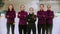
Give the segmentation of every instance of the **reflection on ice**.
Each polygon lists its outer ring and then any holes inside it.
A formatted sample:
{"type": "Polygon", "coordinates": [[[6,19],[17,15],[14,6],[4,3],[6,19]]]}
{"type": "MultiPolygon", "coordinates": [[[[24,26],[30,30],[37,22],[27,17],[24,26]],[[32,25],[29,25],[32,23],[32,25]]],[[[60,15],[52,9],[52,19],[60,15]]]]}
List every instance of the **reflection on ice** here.
{"type": "MultiPolygon", "coordinates": [[[[53,21],[53,34],[60,34],[60,17],[55,17],[53,21]]],[[[6,18],[3,17],[3,15],[0,19],[0,34],[6,34],[7,30],[6,32],[6,18]]],[[[15,34],[19,34],[18,29],[18,23],[19,19],[17,18],[14,20],[16,21],[15,26],[15,34]]],[[[10,34],[11,34],[11,32],[10,30],[10,34]]],[[[11,28],[9,29],[11,30],[11,28]]],[[[36,21],[36,23],[37,23],[37,22],[36,21]]]]}

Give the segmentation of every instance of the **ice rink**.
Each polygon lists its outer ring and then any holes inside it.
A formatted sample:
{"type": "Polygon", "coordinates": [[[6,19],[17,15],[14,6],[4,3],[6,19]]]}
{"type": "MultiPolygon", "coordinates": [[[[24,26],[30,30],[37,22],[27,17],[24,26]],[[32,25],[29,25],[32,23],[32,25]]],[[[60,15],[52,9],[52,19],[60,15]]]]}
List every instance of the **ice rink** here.
{"type": "MultiPolygon", "coordinates": [[[[53,34],[60,34],[60,17],[54,17],[54,20],[53,20],[53,34]]],[[[5,17],[2,17],[0,18],[0,34],[6,34],[7,31],[6,31],[6,18],[5,17]]],[[[19,32],[18,32],[18,21],[19,19],[17,18],[15,19],[15,34],[19,34],[19,32]]],[[[36,21],[36,24],[37,24],[37,21],[36,21]]],[[[10,34],[11,34],[11,31],[10,31],[10,34]]],[[[10,28],[10,30],[12,29],[10,28]]],[[[37,30],[37,29],[36,29],[37,30]]],[[[36,32],[37,32],[37,31],[36,32]]]]}

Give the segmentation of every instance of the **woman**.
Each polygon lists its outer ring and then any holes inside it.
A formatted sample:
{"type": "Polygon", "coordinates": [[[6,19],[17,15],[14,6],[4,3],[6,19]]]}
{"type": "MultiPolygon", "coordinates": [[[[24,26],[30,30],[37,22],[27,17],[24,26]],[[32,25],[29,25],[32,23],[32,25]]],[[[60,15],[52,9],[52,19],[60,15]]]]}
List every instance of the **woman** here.
{"type": "Polygon", "coordinates": [[[31,6],[31,8],[29,8],[29,12],[30,10],[28,17],[28,28],[27,26],[28,32],[27,30],[28,34],[31,34],[31,29],[33,32],[33,34],[36,34],[36,27],[35,23],[36,19],[36,15],[34,15],[34,10],[31,6]]]}
{"type": "Polygon", "coordinates": [[[51,6],[49,5],[47,6],[46,17],[47,15],[46,20],[46,34],[48,34],[49,31],[50,33],[51,34],[52,34],[52,30],[53,24],[54,13],[55,12],[51,11],[51,6]]]}
{"type": "Polygon", "coordinates": [[[14,34],[14,33],[15,21],[16,13],[12,4],[11,3],[8,7],[8,9],[6,13],[7,25],[7,34],[9,34],[10,30],[10,26],[11,26],[12,34],[14,34]]]}
{"type": "Polygon", "coordinates": [[[42,30],[42,34],[45,34],[45,30],[46,20],[46,14],[44,10],[44,4],[40,4],[40,9],[37,13],[38,21],[38,34],[41,34],[41,28],[42,30]]]}
{"type": "Polygon", "coordinates": [[[18,28],[19,26],[19,34],[22,34],[22,29],[23,31],[23,33],[26,34],[27,22],[27,15],[28,15],[26,11],[25,12],[25,7],[26,6],[22,5],[20,7],[20,12],[18,12],[19,24],[18,28]]]}

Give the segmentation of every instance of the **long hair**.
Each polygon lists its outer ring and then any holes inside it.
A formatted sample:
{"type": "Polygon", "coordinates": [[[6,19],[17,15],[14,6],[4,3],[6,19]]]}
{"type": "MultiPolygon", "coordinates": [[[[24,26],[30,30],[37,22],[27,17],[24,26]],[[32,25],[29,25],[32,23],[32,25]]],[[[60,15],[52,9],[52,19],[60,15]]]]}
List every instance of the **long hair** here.
{"type": "Polygon", "coordinates": [[[12,5],[14,4],[9,4],[8,9],[8,11],[10,11],[9,6],[11,5],[12,7],[12,11],[14,11],[14,6],[12,5]]]}
{"type": "Polygon", "coordinates": [[[33,12],[32,16],[33,20],[35,18],[34,14],[33,12]]]}

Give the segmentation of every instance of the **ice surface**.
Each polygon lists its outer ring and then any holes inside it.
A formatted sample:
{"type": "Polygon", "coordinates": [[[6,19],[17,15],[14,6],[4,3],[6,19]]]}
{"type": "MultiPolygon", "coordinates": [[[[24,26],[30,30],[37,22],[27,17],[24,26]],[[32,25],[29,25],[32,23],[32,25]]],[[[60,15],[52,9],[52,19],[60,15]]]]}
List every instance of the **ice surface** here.
{"type": "MultiPolygon", "coordinates": [[[[53,21],[53,34],[60,34],[60,17],[55,17],[53,21]]],[[[6,34],[7,30],[6,32],[6,18],[2,17],[0,19],[0,34],[6,34]]],[[[18,29],[18,23],[19,19],[17,17],[15,20],[15,34],[19,34],[18,29]]],[[[11,32],[10,30],[10,34],[11,34],[11,32]]],[[[37,20],[36,23],[37,25],[37,20]]],[[[11,28],[9,29],[11,30],[11,28]]],[[[36,30],[36,32],[37,32],[37,31],[36,30]]]]}

